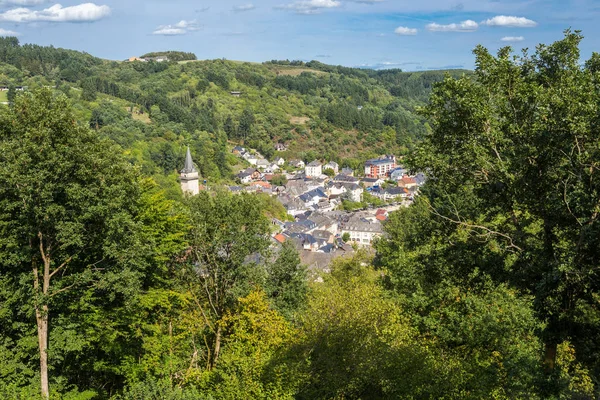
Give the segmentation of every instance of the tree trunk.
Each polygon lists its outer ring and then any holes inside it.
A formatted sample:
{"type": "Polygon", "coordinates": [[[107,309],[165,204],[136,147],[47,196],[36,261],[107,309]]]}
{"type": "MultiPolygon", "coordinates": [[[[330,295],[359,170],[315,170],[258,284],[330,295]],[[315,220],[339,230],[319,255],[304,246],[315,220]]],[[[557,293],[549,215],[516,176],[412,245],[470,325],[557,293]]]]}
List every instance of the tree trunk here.
{"type": "Polygon", "coordinates": [[[221,342],[221,327],[219,323],[217,323],[217,329],[215,339],[215,343],[212,362],[212,369],[216,366],[219,355],[221,342]]]}
{"type": "Polygon", "coordinates": [[[42,399],[49,399],[48,366],[47,352],[48,342],[48,306],[44,304],[40,310],[40,306],[36,306],[36,317],[37,325],[40,360],[41,390],[42,399]]]}
{"type": "Polygon", "coordinates": [[[551,373],[555,367],[557,351],[557,344],[553,342],[547,342],[545,345],[544,363],[544,367],[547,373],[551,373]]]}
{"type": "Polygon", "coordinates": [[[39,274],[37,264],[33,261],[34,286],[34,290],[36,297],[35,304],[35,308],[40,359],[41,395],[43,399],[49,399],[48,362],[48,341],[49,313],[48,300],[47,296],[49,292],[50,282],[51,277],[50,272],[51,261],[49,249],[44,249],[42,232],[38,232],[40,254],[43,261],[43,267],[42,286],[40,289],[39,274]]]}

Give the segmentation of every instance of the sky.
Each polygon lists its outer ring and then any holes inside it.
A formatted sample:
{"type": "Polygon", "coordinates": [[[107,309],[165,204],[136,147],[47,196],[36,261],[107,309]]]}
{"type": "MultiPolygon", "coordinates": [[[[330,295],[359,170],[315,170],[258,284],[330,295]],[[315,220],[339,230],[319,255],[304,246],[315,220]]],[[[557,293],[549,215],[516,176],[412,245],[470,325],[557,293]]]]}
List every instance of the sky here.
{"type": "Polygon", "coordinates": [[[494,52],[508,44],[518,51],[522,48],[534,49],[537,44],[558,41],[566,28],[581,30],[585,38],[581,46],[583,59],[587,59],[593,51],[600,51],[600,0],[239,0],[98,0],[94,3],[74,0],[65,0],[58,3],[46,0],[0,0],[0,35],[7,36],[17,35],[22,42],[81,50],[102,58],[120,60],[152,51],[175,50],[194,52],[199,59],[225,59],[258,62],[274,59],[317,60],[328,64],[376,68],[400,68],[408,71],[449,68],[474,69],[473,48],[480,43],[494,52]]]}

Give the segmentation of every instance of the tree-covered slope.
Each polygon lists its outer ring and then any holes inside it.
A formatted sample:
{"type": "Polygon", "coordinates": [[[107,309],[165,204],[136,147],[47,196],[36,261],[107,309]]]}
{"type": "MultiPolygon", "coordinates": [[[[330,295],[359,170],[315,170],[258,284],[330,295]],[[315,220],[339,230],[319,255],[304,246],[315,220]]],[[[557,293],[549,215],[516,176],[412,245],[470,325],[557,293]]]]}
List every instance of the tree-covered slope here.
{"type": "MultiPolygon", "coordinates": [[[[112,62],[74,51],[33,45],[20,45],[16,38],[0,39],[0,85],[54,86],[68,94],[77,109],[80,122],[91,126],[120,144],[148,175],[164,176],[172,173],[180,166],[184,147],[190,145],[204,177],[214,180],[231,180],[232,166],[238,161],[229,156],[228,143],[237,142],[258,150],[266,157],[274,157],[274,143],[283,142],[289,147],[284,157],[334,160],[341,164],[357,168],[364,159],[383,153],[406,154],[429,129],[425,120],[415,114],[415,108],[424,104],[433,82],[443,80],[444,71],[405,73],[399,70],[373,71],[327,65],[314,61],[308,63],[273,61],[262,64],[217,60],[177,62],[112,62]],[[232,91],[242,93],[239,97],[232,95],[232,91]]],[[[466,71],[449,71],[454,76],[462,75],[466,71]]]]}

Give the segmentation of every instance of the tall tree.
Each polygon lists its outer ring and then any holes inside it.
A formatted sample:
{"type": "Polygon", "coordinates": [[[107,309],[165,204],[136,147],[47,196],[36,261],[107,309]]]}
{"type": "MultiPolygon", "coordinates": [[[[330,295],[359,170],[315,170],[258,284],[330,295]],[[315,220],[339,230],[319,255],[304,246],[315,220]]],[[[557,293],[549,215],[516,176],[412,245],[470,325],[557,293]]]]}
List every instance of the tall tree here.
{"type": "MultiPolygon", "coordinates": [[[[554,370],[557,345],[568,339],[573,340],[578,356],[592,364],[597,362],[600,351],[600,308],[597,294],[600,289],[600,248],[596,239],[600,236],[600,147],[599,140],[600,56],[596,54],[583,66],[580,61],[579,44],[583,37],[577,32],[566,31],[564,39],[548,46],[541,44],[533,55],[514,56],[509,47],[500,49],[496,58],[481,46],[475,48],[476,64],[475,78],[446,79],[434,89],[431,100],[423,112],[431,120],[433,131],[426,138],[413,160],[412,167],[429,175],[429,187],[424,189],[413,219],[400,236],[390,225],[390,239],[380,258],[384,265],[407,265],[400,260],[407,251],[418,259],[424,275],[418,287],[432,287],[431,283],[447,279],[467,287],[483,276],[533,295],[538,318],[546,323],[542,336],[546,349],[545,363],[549,373],[554,370]]],[[[395,276],[401,280],[411,275],[401,266],[395,276]]]]}
{"type": "Polygon", "coordinates": [[[95,281],[100,274],[117,273],[133,260],[124,252],[125,248],[134,249],[137,224],[133,216],[135,200],[139,195],[136,175],[129,164],[122,159],[120,151],[88,129],[77,125],[65,95],[56,97],[47,89],[17,97],[14,107],[0,111],[0,268],[3,274],[14,276],[17,282],[29,282],[30,305],[34,310],[38,339],[42,397],[49,398],[48,355],[48,342],[53,304],[57,308],[64,293],[95,281]]]}
{"type": "Polygon", "coordinates": [[[12,83],[9,87],[7,94],[7,99],[9,103],[13,103],[16,96],[16,90],[14,85],[12,83]]]}
{"type": "Polygon", "coordinates": [[[235,196],[228,193],[219,193],[213,196],[203,192],[189,200],[191,232],[189,240],[193,262],[191,276],[188,281],[197,294],[197,298],[205,300],[206,310],[202,311],[210,321],[213,339],[209,354],[210,366],[214,367],[218,361],[223,333],[222,319],[227,311],[233,309],[238,298],[248,294],[253,287],[263,285],[266,274],[265,268],[260,266],[269,245],[269,224],[258,204],[250,195],[235,196]]]}
{"type": "Polygon", "coordinates": [[[308,292],[308,275],[306,266],[302,264],[298,252],[292,242],[286,241],[279,252],[276,259],[268,265],[269,279],[267,285],[269,295],[272,299],[275,307],[286,317],[289,317],[306,303],[308,292]]]}
{"type": "Polygon", "coordinates": [[[251,109],[246,108],[240,117],[238,129],[238,134],[242,139],[246,140],[250,136],[252,132],[252,128],[255,121],[255,116],[251,109]]]}

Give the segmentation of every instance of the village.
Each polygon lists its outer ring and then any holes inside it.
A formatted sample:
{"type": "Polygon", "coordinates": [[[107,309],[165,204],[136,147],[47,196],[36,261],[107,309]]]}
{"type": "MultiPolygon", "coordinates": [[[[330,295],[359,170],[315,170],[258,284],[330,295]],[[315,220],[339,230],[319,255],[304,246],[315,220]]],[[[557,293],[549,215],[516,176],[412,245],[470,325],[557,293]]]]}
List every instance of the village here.
{"type": "MultiPolygon", "coordinates": [[[[355,247],[370,247],[375,239],[383,234],[382,222],[387,219],[389,212],[410,205],[426,180],[423,174],[410,175],[406,169],[399,165],[394,155],[386,155],[365,161],[364,171],[354,171],[348,168],[342,168],[334,161],[323,163],[317,160],[306,163],[298,159],[286,160],[280,156],[269,162],[257,152],[237,145],[232,152],[251,165],[237,174],[240,185],[228,187],[233,192],[266,193],[275,196],[285,208],[291,221],[272,220],[275,230],[273,240],[280,244],[291,240],[304,259],[324,264],[339,252],[351,252],[355,247]]],[[[276,144],[276,151],[281,152],[287,150],[283,144],[276,144]]]]}

